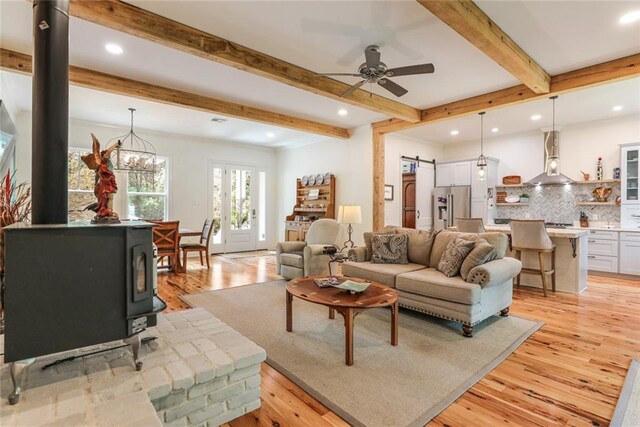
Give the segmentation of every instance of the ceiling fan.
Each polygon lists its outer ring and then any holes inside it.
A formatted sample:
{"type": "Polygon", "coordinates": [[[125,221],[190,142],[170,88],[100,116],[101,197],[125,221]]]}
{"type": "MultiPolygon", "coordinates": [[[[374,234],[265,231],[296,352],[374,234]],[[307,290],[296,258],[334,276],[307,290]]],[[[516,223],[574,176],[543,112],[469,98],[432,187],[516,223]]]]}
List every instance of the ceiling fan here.
{"type": "Polygon", "coordinates": [[[365,50],[365,62],[358,69],[358,73],[323,73],[318,75],[329,76],[346,76],[359,77],[364,79],[355,84],[342,94],[342,97],[348,97],[352,94],[359,88],[366,83],[377,84],[389,91],[399,98],[404,95],[409,91],[389,79],[391,77],[434,73],[434,65],[430,63],[388,69],[385,63],[380,61],[380,51],[378,46],[374,45],[370,45],[365,50]]]}

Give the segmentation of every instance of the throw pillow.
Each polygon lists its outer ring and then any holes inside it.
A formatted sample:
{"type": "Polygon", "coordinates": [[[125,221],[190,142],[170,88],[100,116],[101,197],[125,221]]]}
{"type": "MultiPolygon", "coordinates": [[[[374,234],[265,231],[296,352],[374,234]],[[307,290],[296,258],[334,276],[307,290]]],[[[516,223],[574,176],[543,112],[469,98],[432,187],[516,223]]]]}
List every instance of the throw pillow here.
{"type": "Polygon", "coordinates": [[[376,235],[372,236],[372,263],[383,263],[404,264],[408,263],[407,253],[408,253],[408,235],[401,235],[395,234],[393,235],[376,235]]]}
{"type": "Polygon", "coordinates": [[[434,238],[437,232],[430,230],[422,230],[406,228],[396,228],[396,234],[406,234],[408,237],[408,261],[412,263],[422,264],[423,265],[428,266],[432,246],[434,238]]]}
{"type": "Polygon", "coordinates": [[[463,279],[466,280],[470,271],[476,266],[481,265],[489,261],[494,253],[495,247],[482,238],[478,238],[474,243],[474,247],[465,259],[460,268],[460,273],[463,279]]]}
{"type": "Polygon", "coordinates": [[[437,270],[442,272],[445,276],[450,277],[456,276],[460,272],[460,268],[465,259],[474,247],[475,242],[469,241],[456,237],[450,241],[445,250],[438,265],[437,270]]]}
{"type": "Polygon", "coordinates": [[[365,260],[370,262],[372,255],[372,237],[376,235],[391,235],[395,234],[393,230],[386,230],[378,232],[366,232],[363,234],[365,246],[365,260]]]}

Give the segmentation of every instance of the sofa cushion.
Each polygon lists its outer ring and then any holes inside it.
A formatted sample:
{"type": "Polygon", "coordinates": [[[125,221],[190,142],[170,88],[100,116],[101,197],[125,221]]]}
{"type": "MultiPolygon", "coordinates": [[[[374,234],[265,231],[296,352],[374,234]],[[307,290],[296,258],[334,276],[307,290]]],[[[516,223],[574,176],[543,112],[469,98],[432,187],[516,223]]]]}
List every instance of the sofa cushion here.
{"type": "Polygon", "coordinates": [[[391,287],[395,287],[395,280],[397,275],[400,274],[417,270],[424,269],[424,265],[410,263],[408,264],[378,264],[370,262],[356,262],[348,261],[342,264],[342,274],[346,276],[355,277],[378,282],[387,285],[391,287]]]}
{"type": "Polygon", "coordinates": [[[493,254],[489,257],[488,261],[495,259],[503,259],[509,246],[507,234],[500,232],[472,233],[465,233],[443,230],[435,235],[431,252],[429,266],[433,268],[436,268],[447,246],[451,240],[457,237],[463,237],[465,240],[474,241],[480,238],[484,239],[495,248],[493,254]]]}
{"type": "Polygon", "coordinates": [[[299,268],[303,268],[303,259],[302,252],[299,253],[284,253],[280,255],[280,264],[299,268]]]}
{"type": "Polygon", "coordinates": [[[460,268],[460,274],[464,280],[466,280],[471,269],[488,261],[495,253],[495,247],[482,238],[478,238],[475,242],[472,250],[465,259],[460,268]]]}
{"type": "Polygon", "coordinates": [[[474,247],[475,242],[466,240],[459,237],[450,241],[438,264],[438,270],[442,272],[445,276],[450,277],[456,276],[460,273],[460,269],[465,259],[474,247]]]}
{"type": "Polygon", "coordinates": [[[400,290],[443,300],[472,305],[480,303],[481,297],[481,286],[465,282],[460,276],[448,277],[435,269],[430,268],[420,270],[401,274],[396,278],[396,288],[400,290]]]}
{"type": "Polygon", "coordinates": [[[407,251],[408,236],[403,234],[403,235],[394,234],[392,235],[376,235],[372,236],[372,256],[371,260],[373,263],[396,264],[408,264],[407,251]]]}
{"type": "Polygon", "coordinates": [[[432,230],[420,230],[400,227],[395,229],[396,234],[404,234],[408,236],[408,262],[421,264],[428,266],[429,264],[431,249],[436,232],[432,230]]]}

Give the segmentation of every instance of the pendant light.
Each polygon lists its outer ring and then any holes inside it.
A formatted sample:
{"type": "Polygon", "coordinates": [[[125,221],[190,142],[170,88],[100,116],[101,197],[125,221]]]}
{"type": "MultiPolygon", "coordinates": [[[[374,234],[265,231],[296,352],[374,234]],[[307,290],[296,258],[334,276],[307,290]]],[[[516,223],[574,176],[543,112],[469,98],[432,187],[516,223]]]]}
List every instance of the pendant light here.
{"type": "Polygon", "coordinates": [[[156,166],[156,154],[153,145],[136,134],[133,127],[133,116],[136,109],[129,108],[131,119],[130,131],[126,134],[112,139],[111,141],[117,140],[118,145],[112,154],[112,162],[114,170],[142,173],[154,174],[156,166]]]}
{"type": "MultiPolygon", "coordinates": [[[[549,97],[552,101],[553,108],[552,113],[552,121],[551,144],[548,154],[546,166],[546,171],[547,175],[551,176],[555,176],[559,175],[559,153],[558,144],[557,133],[555,129],[555,101],[558,97],[557,95],[549,97]]],[[[547,144],[545,142],[545,149],[547,148],[547,144]]]]}
{"type": "Polygon", "coordinates": [[[477,114],[479,114],[481,118],[481,140],[480,138],[481,146],[481,153],[477,160],[478,176],[478,181],[484,181],[486,173],[487,162],[486,158],[483,153],[483,117],[486,112],[481,112],[477,114]]]}

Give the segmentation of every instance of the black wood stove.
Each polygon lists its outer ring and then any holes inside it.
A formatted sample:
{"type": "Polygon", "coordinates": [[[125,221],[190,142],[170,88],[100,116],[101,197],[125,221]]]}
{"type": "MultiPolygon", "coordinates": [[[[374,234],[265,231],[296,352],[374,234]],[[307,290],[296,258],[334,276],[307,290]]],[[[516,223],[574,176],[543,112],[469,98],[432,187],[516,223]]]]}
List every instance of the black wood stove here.
{"type": "Polygon", "coordinates": [[[22,371],[35,357],[121,339],[132,344],[136,369],[141,369],[143,363],[137,358],[140,342],[138,333],[156,324],[156,313],[167,307],[154,293],[154,274],[155,262],[153,258],[151,223],[133,222],[110,225],[101,225],[79,222],[62,225],[16,225],[5,229],[6,270],[5,275],[5,362],[15,362],[12,368],[15,390],[11,398],[12,403],[18,402],[22,371]]]}

